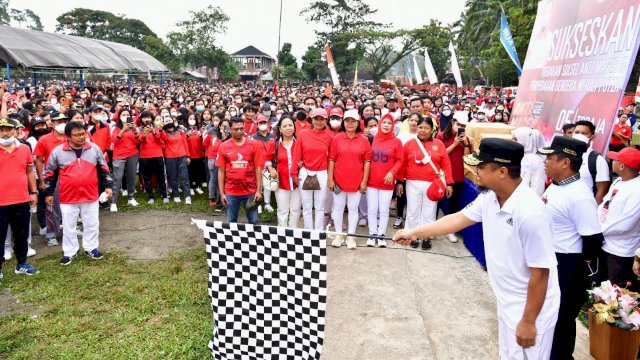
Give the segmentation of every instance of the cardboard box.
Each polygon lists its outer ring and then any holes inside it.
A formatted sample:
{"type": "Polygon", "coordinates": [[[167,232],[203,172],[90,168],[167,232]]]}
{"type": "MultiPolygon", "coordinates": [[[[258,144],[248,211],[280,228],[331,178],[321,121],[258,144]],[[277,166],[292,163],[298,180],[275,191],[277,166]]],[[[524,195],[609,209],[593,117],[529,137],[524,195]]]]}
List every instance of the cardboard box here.
{"type": "Polygon", "coordinates": [[[512,136],[511,133],[507,134],[499,133],[483,133],[478,136],[479,137],[474,137],[473,140],[472,145],[474,150],[479,149],[479,146],[482,139],[489,138],[499,138],[507,140],[514,141],[512,136]]]}
{"type": "Polygon", "coordinates": [[[503,134],[511,134],[512,130],[515,129],[514,127],[506,124],[500,123],[484,123],[472,122],[466,125],[466,134],[474,138],[479,137],[482,133],[503,134]]]}
{"type": "Polygon", "coordinates": [[[477,178],[475,173],[476,171],[476,167],[464,163],[464,176],[469,180],[476,185],[477,185],[477,178]]]}

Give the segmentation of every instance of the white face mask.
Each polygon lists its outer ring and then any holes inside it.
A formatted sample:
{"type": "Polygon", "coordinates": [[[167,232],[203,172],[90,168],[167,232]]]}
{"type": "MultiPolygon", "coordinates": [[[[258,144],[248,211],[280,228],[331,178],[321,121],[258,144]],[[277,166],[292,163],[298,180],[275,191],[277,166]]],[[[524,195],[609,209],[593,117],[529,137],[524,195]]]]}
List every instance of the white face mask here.
{"type": "Polygon", "coordinates": [[[330,120],[330,125],[332,129],[336,129],[340,128],[341,124],[341,121],[339,120],[330,120]]]}
{"type": "Polygon", "coordinates": [[[81,93],[83,94],[80,94],[80,96],[82,99],[86,98],[86,94],[85,93],[81,93]]]}
{"type": "Polygon", "coordinates": [[[191,126],[195,126],[196,125],[196,121],[194,120],[188,120],[188,124],[191,126]]]}
{"type": "Polygon", "coordinates": [[[258,127],[259,131],[266,131],[268,129],[268,125],[266,124],[260,124],[258,127]]]}
{"type": "Polygon", "coordinates": [[[230,114],[233,118],[234,117],[238,114],[234,111],[231,111],[230,114]]]}
{"type": "Polygon", "coordinates": [[[477,117],[478,120],[483,120],[485,119],[485,115],[483,114],[478,114],[477,117]]]}
{"type": "Polygon", "coordinates": [[[0,139],[0,145],[4,146],[8,146],[15,142],[15,138],[14,137],[10,137],[6,139],[0,139]]]}
{"type": "Polygon", "coordinates": [[[271,111],[276,111],[276,106],[275,105],[271,105],[270,107],[271,111]]]}
{"type": "Polygon", "coordinates": [[[449,110],[444,110],[443,112],[442,110],[442,115],[447,116],[451,115],[451,111],[449,110]]]}
{"type": "Polygon", "coordinates": [[[66,128],[66,123],[60,123],[62,124],[57,124],[54,128],[54,130],[60,134],[63,134],[64,132],[65,126],[66,128]]]}
{"type": "Polygon", "coordinates": [[[51,98],[50,101],[51,104],[54,105],[58,103],[58,102],[57,98],[51,98]]]}
{"type": "Polygon", "coordinates": [[[369,134],[375,136],[377,133],[378,132],[378,128],[376,127],[372,127],[374,128],[369,128],[369,134]]]}
{"type": "Polygon", "coordinates": [[[128,119],[128,117],[126,116],[122,116],[124,117],[120,117],[122,118],[120,119],[122,123],[126,123],[128,119]]]}

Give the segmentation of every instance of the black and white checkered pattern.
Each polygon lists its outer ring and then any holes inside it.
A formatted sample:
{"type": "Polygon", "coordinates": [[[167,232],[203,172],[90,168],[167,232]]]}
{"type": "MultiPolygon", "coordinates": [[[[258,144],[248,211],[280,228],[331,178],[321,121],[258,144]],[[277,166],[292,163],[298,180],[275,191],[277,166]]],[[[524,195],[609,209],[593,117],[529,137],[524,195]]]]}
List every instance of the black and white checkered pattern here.
{"type": "Polygon", "coordinates": [[[327,291],[327,276],[326,237],[325,232],[236,223],[208,222],[203,228],[209,271],[208,285],[215,322],[212,339],[209,345],[215,359],[319,359],[322,351],[324,334],[327,291]]]}

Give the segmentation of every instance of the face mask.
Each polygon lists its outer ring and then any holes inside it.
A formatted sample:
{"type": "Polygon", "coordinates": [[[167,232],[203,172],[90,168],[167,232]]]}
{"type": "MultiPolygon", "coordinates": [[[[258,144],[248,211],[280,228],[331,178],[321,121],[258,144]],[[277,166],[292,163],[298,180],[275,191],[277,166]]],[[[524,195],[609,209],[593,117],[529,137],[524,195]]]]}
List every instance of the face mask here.
{"type": "Polygon", "coordinates": [[[276,117],[279,121],[280,119],[282,115],[283,114],[276,114],[276,117]]]}
{"type": "Polygon", "coordinates": [[[79,96],[83,99],[86,98],[86,94],[82,93],[84,94],[82,94],[79,96]]]}
{"type": "Polygon", "coordinates": [[[444,110],[443,112],[442,110],[442,115],[447,116],[451,115],[451,111],[449,110],[444,110]]]}
{"type": "Polygon", "coordinates": [[[483,120],[485,119],[485,115],[483,114],[478,114],[477,117],[478,120],[483,120]]]}
{"type": "Polygon", "coordinates": [[[259,131],[266,131],[268,129],[268,125],[266,124],[262,124],[258,126],[259,131]]]}
{"type": "Polygon", "coordinates": [[[301,111],[296,114],[296,119],[301,121],[302,120],[306,119],[306,113],[302,111],[301,111]]]}
{"type": "Polygon", "coordinates": [[[308,108],[309,111],[311,111],[315,109],[317,107],[314,105],[309,105],[308,108]]]}
{"type": "Polygon", "coordinates": [[[64,132],[65,126],[66,128],[66,123],[62,123],[60,124],[59,124],[54,127],[55,131],[59,133],[59,134],[63,134],[64,132]]]}
{"type": "Polygon", "coordinates": [[[15,142],[15,138],[14,137],[10,137],[6,139],[0,139],[0,145],[4,146],[8,146],[15,142]]]}
{"type": "Polygon", "coordinates": [[[502,120],[502,116],[500,115],[495,115],[495,120],[502,120]]]}
{"type": "Polygon", "coordinates": [[[264,111],[263,113],[266,117],[270,117],[271,113],[271,111],[264,111]]]}
{"type": "Polygon", "coordinates": [[[107,115],[103,115],[99,120],[104,123],[108,121],[109,120],[107,115]]]}
{"type": "Polygon", "coordinates": [[[102,115],[100,114],[92,114],[92,119],[94,119],[96,121],[101,121],[102,117],[102,115]]]}
{"type": "Polygon", "coordinates": [[[184,100],[181,96],[179,99],[178,97],[178,102],[182,103],[184,100]]]}
{"type": "Polygon", "coordinates": [[[276,110],[276,106],[275,105],[271,105],[270,107],[271,111],[275,111],[276,110]]]}
{"type": "Polygon", "coordinates": [[[234,117],[238,114],[234,111],[231,111],[230,114],[233,118],[234,117]]]}
{"type": "Polygon", "coordinates": [[[58,102],[57,98],[51,98],[50,101],[51,104],[54,105],[58,103],[58,102]]]}
{"type": "Polygon", "coordinates": [[[205,107],[204,105],[198,105],[195,107],[196,111],[200,112],[204,111],[205,107]]]}
{"type": "Polygon", "coordinates": [[[355,108],[355,105],[346,105],[346,109],[351,110],[355,108]]]}
{"type": "Polygon", "coordinates": [[[196,125],[196,121],[194,120],[188,120],[188,124],[191,126],[195,126],[196,125]]]}
{"type": "Polygon", "coordinates": [[[376,127],[372,128],[369,128],[369,134],[375,136],[377,134],[378,130],[378,128],[376,127]]]}
{"type": "Polygon", "coordinates": [[[340,128],[341,124],[341,121],[339,120],[330,120],[330,125],[332,129],[336,129],[340,128]]]}
{"type": "Polygon", "coordinates": [[[33,134],[37,137],[43,136],[49,132],[47,128],[43,128],[41,129],[37,129],[33,131],[33,134]]]}
{"type": "Polygon", "coordinates": [[[120,119],[122,123],[126,123],[128,119],[128,117],[126,116],[122,116],[124,117],[120,117],[122,118],[120,119]]]}

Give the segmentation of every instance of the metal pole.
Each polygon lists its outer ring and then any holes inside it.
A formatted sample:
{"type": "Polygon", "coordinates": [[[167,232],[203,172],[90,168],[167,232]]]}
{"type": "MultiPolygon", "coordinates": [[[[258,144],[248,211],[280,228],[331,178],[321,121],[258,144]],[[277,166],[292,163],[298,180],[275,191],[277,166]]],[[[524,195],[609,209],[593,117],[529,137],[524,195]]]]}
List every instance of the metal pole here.
{"type": "Polygon", "coordinates": [[[164,88],[165,84],[164,77],[164,73],[160,73],[160,84],[161,88],[164,88]]]}
{"type": "Polygon", "coordinates": [[[127,70],[127,83],[128,93],[131,94],[131,92],[132,78],[129,70],[127,70]]]}
{"type": "Polygon", "coordinates": [[[35,68],[32,72],[32,81],[34,89],[36,86],[37,88],[37,77],[35,68]]]}
{"type": "Polygon", "coordinates": [[[280,52],[281,36],[281,32],[282,14],[282,10],[283,2],[284,1],[280,0],[280,8],[279,21],[278,40],[278,44],[276,58],[276,80],[279,80],[279,66],[278,53],[280,52]]]}
{"type": "Polygon", "coordinates": [[[83,90],[84,90],[85,86],[85,84],[83,70],[81,70],[79,71],[80,79],[80,89],[83,90]]]}
{"type": "Polygon", "coordinates": [[[11,68],[9,64],[8,65],[7,63],[6,68],[8,83],[8,91],[10,92],[12,91],[11,76],[11,68]]]}

